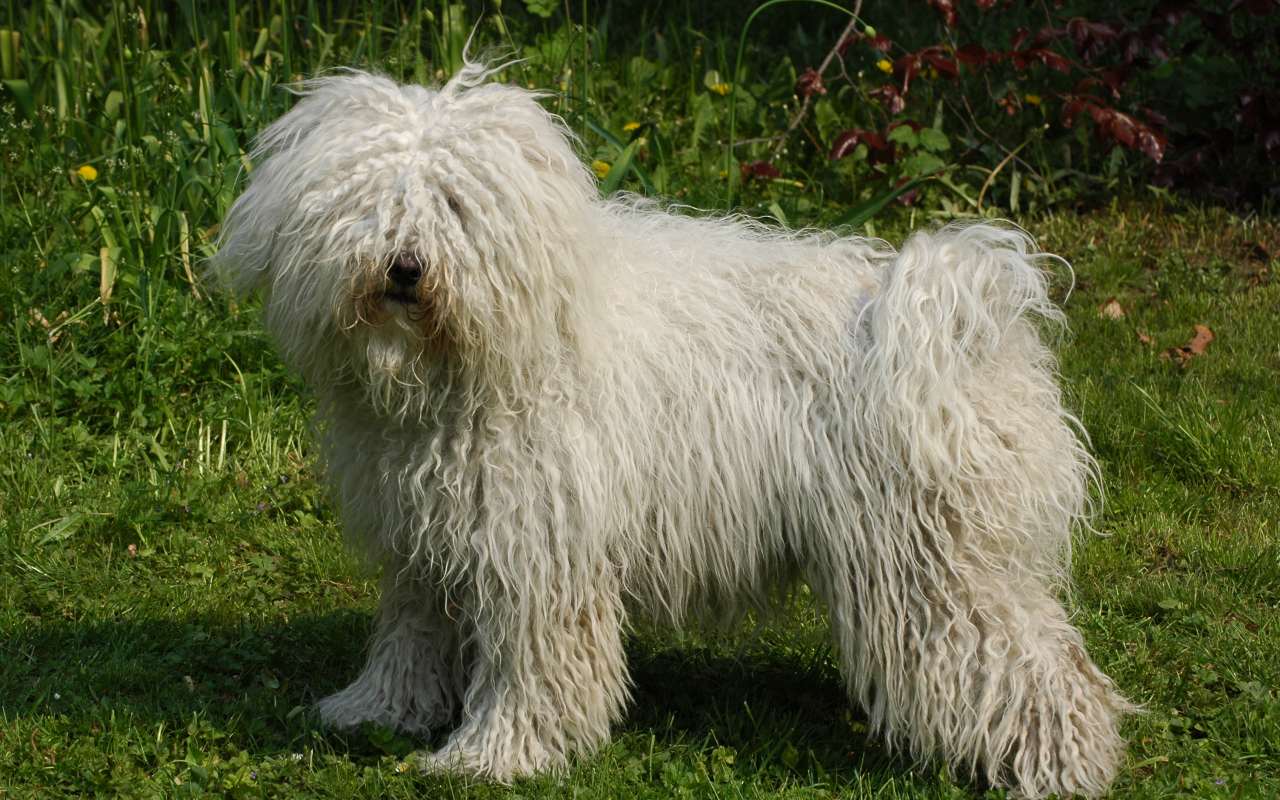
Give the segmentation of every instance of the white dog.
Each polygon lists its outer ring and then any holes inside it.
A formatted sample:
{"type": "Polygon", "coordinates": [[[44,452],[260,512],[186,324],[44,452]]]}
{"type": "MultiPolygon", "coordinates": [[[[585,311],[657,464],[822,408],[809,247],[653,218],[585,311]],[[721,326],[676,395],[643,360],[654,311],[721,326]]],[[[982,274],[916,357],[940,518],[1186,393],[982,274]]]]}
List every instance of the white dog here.
{"type": "Polygon", "coordinates": [[[260,136],[247,189],[228,214],[215,267],[237,290],[262,292],[267,326],[285,358],[315,391],[327,470],[348,531],[385,569],[379,615],[367,665],[353,685],[319,703],[323,720],[342,728],[369,721],[411,732],[458,726],[423,765],[504,780],[556,767],[605,743],[629,696],[623,639],[631,618],[680,625],[690,617],[722,619],[762,607],[797,581],[805,581],[829,611],[835,650],[849,692],[891,744],[1028,796],[1104,793],[1124,752],[1117,723],[1130,706],[1091,662],[1056,593],[1065,586],[1071,531],[1084,518],[1095,468],[1061,399],[1052,356],[1037,336],[1038,320],[1060,320],[1026,236],[984,224],[913,235],[899,254],[882,243],[819,233],[788,233],[736,218],[690,218],[637,199],[601,200],[563,125],[523,89],[486,82],[487,71],[474,64],[438,90],[353,72],[311,82],[297,106],[260,136]]]}

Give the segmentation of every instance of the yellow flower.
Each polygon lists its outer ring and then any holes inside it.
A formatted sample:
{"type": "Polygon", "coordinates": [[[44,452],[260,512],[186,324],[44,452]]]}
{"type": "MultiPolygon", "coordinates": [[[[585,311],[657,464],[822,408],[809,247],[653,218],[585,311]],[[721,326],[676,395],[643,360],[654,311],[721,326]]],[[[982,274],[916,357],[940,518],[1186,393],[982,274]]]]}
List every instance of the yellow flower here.
{"type": "Polygon", "coordinates": [[[717,83],[709,87],[711,91],[723,96],[727,95],[731,90],[730,84],[722,82],[721,83],[717,83]]]}
{"type": "Polygon", "coordinates": [[[1040,96],[1035,94],[1027,94],[1025,97],[1025,102],[1031,105],[1037,106],[1041,104],[1042,100],[1040,96]]]}
{"type": "Polygon", "coordinates": [[[81,166],[76,170],[76,174],[84,181],[89,182],[96,180],[98,176],[98,171],[91,165],[86,164],[81,166]]]}
{"type": "Polygon", "coordinates": [[[881,59],[876,63],[876,67],[881,71],[887,74],[892,73],[893,69],[892,63],[886,59],[881,59]]]}
{"type": "Polygon", "coordinates": [[[611,167],[610,163],[600,160],[594,160],[591,165],[591,168],[597,178],[603,180],[609,174],[611,167]]]}
{"type": "Polygon", "coordinates": [[[642,126],[640,123],[635,121],[629,121],[623,125],[622,130],[629,133],[638,129],[642,126]]]}

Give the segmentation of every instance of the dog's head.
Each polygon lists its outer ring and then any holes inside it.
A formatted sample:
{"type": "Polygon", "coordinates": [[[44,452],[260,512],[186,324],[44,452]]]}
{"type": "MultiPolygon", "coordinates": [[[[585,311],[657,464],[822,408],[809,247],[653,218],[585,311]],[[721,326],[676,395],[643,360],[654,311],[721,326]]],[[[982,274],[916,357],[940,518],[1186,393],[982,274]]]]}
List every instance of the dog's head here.
{"type": "Polygon", "coordinates": [[[536,94],[516,87],[485,82],[485,68],[472,64],[439,90],[397,83],[382,77],[352,71],[305,83],[299,103],[258,138],[248,185],[225,219],[213,271],[238,291],[263,293],[267,324],[287,360],[315,384],[352,376],[367,383],[421,390],[434,361],[479,362],[501,359],[509,368],[536,356],[536,348],[556,348],[584,279],[580,253],[595,196],[594,179],[574,153],[565,125],[538,104],[536,94]]]}

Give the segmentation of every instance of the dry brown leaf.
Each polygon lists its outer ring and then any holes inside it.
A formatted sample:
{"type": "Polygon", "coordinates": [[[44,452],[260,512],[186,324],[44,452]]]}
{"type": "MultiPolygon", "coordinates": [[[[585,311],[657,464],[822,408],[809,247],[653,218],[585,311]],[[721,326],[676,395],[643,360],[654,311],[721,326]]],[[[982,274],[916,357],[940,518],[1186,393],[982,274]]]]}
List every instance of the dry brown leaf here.
{"type": "Polygon", "coordinates": [[[1205,353],[1210,343],[1214,341],[1215,336],[1211,329],[1204,325],[1198,324],[1194,326],[1195,334],[1189,342],[1181,347],[1171,348],[1161,353],[1161,358],[1174,360],[1180,366],[1184,368],[1191,359],[1205,353]]]}
{"type": "Polygon", "coordinates": [[[1137,330],[1136,333],[1138,339],[1140,343],[1147,346],[1151,346],[1153,342],[1152,338],[1145,332],[1141,330],[1137,330]]]}
{"type": "Polygon", "coordinates": [[[1125,317],[1125,311],[1118,301],[1115,297],[1111,297],[1099,307],[1098,311],[1100,317],[1116,320],[1125,317]]]}
{"type": "Polygon", "coordinates": [[[1198,324],[1194,326],[1195,334],[1190,342],[1184,346],[1192,355],[1200,355],[1204,353],[1209,345],[1216,338],[1211,329],[1204,325],[1198,324]]]}

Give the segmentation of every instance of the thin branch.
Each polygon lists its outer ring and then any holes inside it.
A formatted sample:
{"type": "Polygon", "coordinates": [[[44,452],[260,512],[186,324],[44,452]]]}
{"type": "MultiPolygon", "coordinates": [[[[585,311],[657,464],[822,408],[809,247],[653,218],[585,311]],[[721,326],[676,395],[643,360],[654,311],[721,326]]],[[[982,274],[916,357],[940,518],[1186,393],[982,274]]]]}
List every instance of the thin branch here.
{"type": "MultiPolygon", "coordinates": [[[[961,93],[961,99],[968,116],[969,123],[976,132],[1042,182],[1045,182],[1045,178],[1037,169],[1024,159],[1016,154],[1023,146],[1011,150],[1000,142],[997,138],[989,133],[978,123],[976,114],[966,96],[961,93]]],[[[946,104],[951,107],[950,103],[946,104]]]]}
{"type": "MultiPolygon", "coordinates": [[[[820,79],[832,62],[836,58],[843,43],[855,30],[858,23],[862,0],[856,0],[852,12],[852,16],[832,47],[818,67],[817,72],[820,79]]],[[[789,137],[802,122],[810,110],[815,92],[804,97],[802,105],[792,117],[785,131],[778,140],[768,160],[773,161],[780,155],[789,137]]]]}

